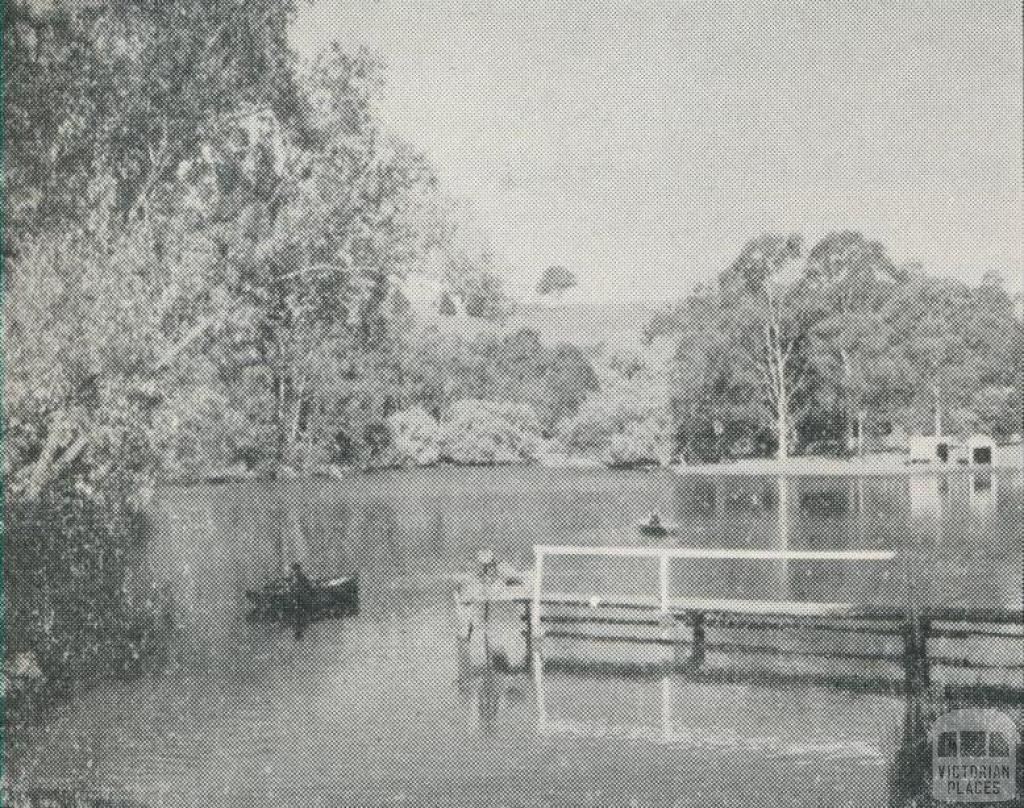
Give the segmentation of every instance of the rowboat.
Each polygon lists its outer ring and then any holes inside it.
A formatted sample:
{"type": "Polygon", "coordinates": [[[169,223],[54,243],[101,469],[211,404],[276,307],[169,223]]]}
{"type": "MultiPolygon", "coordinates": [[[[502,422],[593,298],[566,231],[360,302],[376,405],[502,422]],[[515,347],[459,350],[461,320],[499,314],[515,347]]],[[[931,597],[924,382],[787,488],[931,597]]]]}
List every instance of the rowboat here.
{"type": "Polygon", "coordinates": [[[644,536],[662,538],[670,535],[674,535],[680,533],[680,526],[672,523],[665,523],[654,520],[648,520],[650,521],[638,523],[637,528],[640,534],[644,536]]]}
{"type": "Polygon", "coordinates": [[[309,595],[300,602],[288,578],[279,578],[259,589],[246,591],[245,595],[252,607],[251,617],[277,619],[295,614],[300,610],[306,617],[330,617],[357,614],[359,605],[359,574],[355,573],[350,575],[313,580],[309,595]]]}

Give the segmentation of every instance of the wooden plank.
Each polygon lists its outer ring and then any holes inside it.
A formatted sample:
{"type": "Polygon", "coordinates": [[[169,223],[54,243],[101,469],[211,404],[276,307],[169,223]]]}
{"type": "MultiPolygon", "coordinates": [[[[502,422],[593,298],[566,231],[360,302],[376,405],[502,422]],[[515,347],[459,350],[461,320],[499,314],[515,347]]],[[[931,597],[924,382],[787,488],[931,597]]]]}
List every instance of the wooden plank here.
{"type": "Polygon", "coordinates": [[[931,621],[962,623],[1024,624],[1024,609],[1017,607],[999,607],[989,608],[967,607],[926,607],[921,610],[922,616],[931,621]]]}
{"type": "MultiPolygon", "coordinates": [[[[772,656],[845,659],[856,660],[901,663],[905,660],[903,655],[823,649],[800,649],[738,643],[717,642],[701,644],[705,653],[741,653],[754,655],[761,654],[772,656]]],[[[669,640],[659,637],[637,637],[630,635],[607,635],[558,630],[551,630],[547,636],[552,639],[563,639],[612,643],[694,647],[696,643],[683,639],[669,640]]],[[[928,661],[933,665],[978,670],[989,670],[1012,671],[1024,670],[1024,665],[1012,662],[978,662],[963,658],[954,658],[942,656],[929,656],[928,661]]]]}
{"type": "MultiPolygon", "coordinates": [[[[854,603],[833,603],[723,599],[672,598],[669,602],[669,611],[676,612],[699,611],[707,613],[821,617],[849,617],[854,615],[858,608],[854,603]]],[[[645,610],[662,610],[660,597],[632,596],[610,596],[606,598],[591,598],[573,593],[552,593],[544,594],[540,601],[546,605],[557,605],[570,607],[645,610]]],[[[898,619],[903,615],[897,609],[888,613],[888,619],[898,619]]]]}
{"type": "Polygon", "coordinates": [[[982,637],[1000,640],[1012,640],[1018,642],[1024,642],[1024,634],[1017,632],[996,631],[977,628],[961,628],[956,630],[939,628],[932,626],[929,632],[929,638],[950,639],[968,639],[978,637],[982,637]]]}
{"type": "Polygon", "coordinates": [[[673,610],[710,612],[715,613],[771,615],[818,617],[839,616],[848,616],[857,608],[855,604],[846,603],[776,601],[721,599],[688,598],[681,599],[671,599],[671,606],[673,610]]]}
{"type": "MultiPolygon", "coordinates": [[[[751,619],[747,616],[736,616],[718,615],[704,620],[706,627],[721,630],[782,630],[864,634],[875,636],[903,636],[903,628],[886,625],[886,621],[868,621],[862,625],[851,625],[840,622],[827,623],[807,622],[803,619],[780,617],[773,619],[751,619]]],[[[663,625],[661,620],[649,618],[621,618],[588,613],[571,615],[543,616],[542,623],[563,625],[611,625],[659,628],[663,625]]],[[[999,634],[994,636],[1011,639],[1022,639],[1024,635],[999,634]]],[[[938,633],[933,629],[929,636],[936,637],[938,633]]],[[[964,637],[973,636],[970,632],[962,634],[964,637]]]]}
{"type": "MultiPolygon", "coordinates": [[[[703,649],[704,654],[717,653],[742,653],[754,655],[762,654],[773,656],[843,659],[900,663],[905,658],[901,655],[845,651],[828,649],[791,649],[774,646],[752,645],[741,643],[716,642],[712,643],[703,642],[696,645],[703,649]]],[[[681,639],[665,639],[661,637],[637,637],[629,635],[606,635],[557,630],[551,630],[546,636],[552,639],[569,639],[602,643],[647,644],[666,646],[676,645],[694,647],[695,643],[681,639]]]]}
{"type": "MultiPolygon", "coordinates": [[[[842,603],[780,601],[758,600],[669,598],[669,611],[699,610],[719,616],[754,614],[804,618],[809,617],[895,622],[906,619],[906,612],[896,607],[842,603]]],[[[469,585],[455,596],[462,607],[486,602],[525,603],[533,601],[533,619],[539,623],[536,605],[647,611],[662,610],[661,596],[608,595],[591,597],[584,594],[550,592],[542,595],[523,586],[510,587],[496,586],[488,593],[475,585],[469,585]]],[[[920,616],[928,621],[956,624],[949,626],[934,627],[937,637],[947,633],[956,637],[958,632],[975,633],[979,636],[989,636],[984,628],[974,632],[963,624],[1024,625],[1024,612],[1018,607],[975,608],[971,607],[937,607],[921,609],[920,616]]],[[[1020,638],[1019,634],[999,635],[991,631],[992,636],[1005,636],[1009,639],[1020,638]]]]}
{"type": "Polygon", "coordinates": [[[869,550],[843,551],[780,550],[733,548],[668,548],[601,546],[534,545],[535,553],[547,555],[650,558],[680,558],[703,559],[750,560],[884,561],[891,560],[897,556],[894,551],[873,551],[869,550]]]}
{"type": "MultiPolygon", "coordinates": [[[[669,600],[670,611],[696,609],[722,616],[752,614],[785,617],[812,617],[871,621],[897,622],[906,619],[906,613],[899,608],[849,603],[798,602],[788,601],[753,601],[726,599],[676,599],[669,600]]],[[[616,595],[590,597],[577,593],[547,593],[538,599],[524,588],[497,589],[489,595],[490,602],[504,602],[524,604],[531,601],[548,606],[654,611],[661,610],[660,597],[616,595]]],[[[982,608],[943,608],[921,609],[921,616],[927,620],[960,624],[981,624],[1024,625],[1024,614],[1020,608],[1010,607],[982,608]]],[[[460,602],[465,606],[484,602],[484,597],[471,589],[460,594],[460,602]]],[[[987,636],[984,630],[973,632],[967,627],[961,631],[987,636]]],[[[1004,634],[1009,639],[1019,638],[1020,634],[1004,634]]],[[[946,629],[940,628],[935,633],[940,637],[946,629]]],[[[534,621],[539,617],[534,610],[534,621]]]]}

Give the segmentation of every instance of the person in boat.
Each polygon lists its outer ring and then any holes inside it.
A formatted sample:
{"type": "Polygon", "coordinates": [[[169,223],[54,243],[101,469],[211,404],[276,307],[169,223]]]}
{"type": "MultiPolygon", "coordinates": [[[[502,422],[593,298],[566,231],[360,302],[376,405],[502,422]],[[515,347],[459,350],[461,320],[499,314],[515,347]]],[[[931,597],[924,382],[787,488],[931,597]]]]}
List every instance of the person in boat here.
{"type": "Polygon", "coordinates": [[[291,613],[296,639],[301,639],[308,623],[313,604],[314,587],[297,561],[291,565],[291,570],[288,577],[291,600],[291,613]]]}

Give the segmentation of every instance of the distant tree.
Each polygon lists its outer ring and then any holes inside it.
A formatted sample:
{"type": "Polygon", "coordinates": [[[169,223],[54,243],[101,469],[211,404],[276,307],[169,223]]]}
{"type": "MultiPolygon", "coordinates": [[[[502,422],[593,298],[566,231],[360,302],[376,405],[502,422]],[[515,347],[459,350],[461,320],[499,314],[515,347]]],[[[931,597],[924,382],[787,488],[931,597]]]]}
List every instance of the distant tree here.
{"type": "Polygon", "coordinates": [[[882,246],[853,231],[828,235],[812,249],[798,276],[787,274],[800,254],[797,239],[769,235],[748,243],[738,259],[709,286],[701,286],[673,308],[658,313],[644,335],[649,340],[672,335],[678,344],[671,370],[673,420],[678,445],[685,455],[707,460],[741,447],[758,452],[769,436],[780,443],[777,453],[784,458],[792,435],[804,449],[846,451],[856,424],[858,451],[863,453],[870,420],[885,426],[902,421],[908,430],[919,428],[925,411],[936,432],[979,430],[1005,438],[1020,420],[1022,364],[1020,347],[1024,342],[1024,329],[1000,277],[988,274],[975,289],[959,281],[925,276],[919,266],[893,266],[882,246]]]}
{"type": "Polygon", "coordinates": [[[514,310],[514,303],[505,290],[502,271],[485,237],[471,226],[471,216],[454,203],[448,201],[443,209],[441,227],[442,234],[439,247],[444,268],[443,278],[452,290],[463,302],[467,316],[480,320],[503,322],[514,310]]]}
{"type": "Polygon", "coordinates": [[[556,295],[576,286],[577,282],[576,276],[564,266],[555,265],[549,267],[544,271],[537,284],[536,289],[537,294],[541,296],[556,295]]]}
{"type": "Polygon", "coordinates": [[[1015,386],[986,386],[973,393],[969,404],[971,421],[969,428],[973,432],[979,432],[993,436],[996,440],[1007,440],[1021,431],[1020,394],[1015,386]]]}
{"type": "Polygon", "coordinates": [[[540,400],[532,401],[546,434],[552,434],[558,422],[577,413],[588,395],[599,388],[598,378],[590,361],[579,347],[562,344],[546,352],[540,370],[544,383],[544,389],[540,400]]]}
{"type": "Polygon", "coordinates": [[[563,344],[548,346],[541,342],[536,331],[524,329],[501,335],[485,333],[471,339],[426,328],[411,340],[403,372],[407,382],[406,401],[419,403],[429,411],[440,414],[456,400],[465,398],[530,404],[538,417],[545,435],[553,434],[558,421],[576,413],[588,394],[598,389],[599,381],[589,358],[579,347],[563,344]]]}
{"type": "Polygon", "coordinates": [[[893,332],[895,352],[906,367],[910,386],[912,407],[918,413],[929,412],[934,434],[940,434],[952,427],[963,428],[963,424],[946,423],[951,413],[970,413],[973,394],[985,388],[1018,387],[1015,370],[1020,360],[1014,354],[1018,327],[1013,312],[1013,302],[998,276],[988,275],[977,288],[972,288],[960,281],[914,274],[908,283],[895,289],[884,310],[884,316],[893,332]]]}
{"type": "Polygon", "coordinates": [[[809,352],[824,385],[832,384],[846,414],[847,446],[856,425],[857,454],[864,454],[866,418],[869,408],[888,409],[899,403],[903,366],[894,358],[891,343],[892,335],[881,312],[895,285],[906,282],[906,274],[890,261],[882,244],[868,239],[858,232],[844,231],[827,235],[810,252],[804,267],[804,281],[809,305],[818,310],[810,337],[809,352]]]}
{"type": "Polygon", "coordinates": [[[457,309],[451,295],[447,291],[442,293],[438,307],[440,312],[443,316],[450,317],[457,315],[457,309]]]}
{"type": "Polygon", "coordinates": [[[806,371],[805,351],[811,320],[801,287],[786,275],[802,252],[800,236],[768,234],[749,242],[731,266],[718,277],[720,323],[741,377],[758,391],[758,397],[771,412],[778,442],[777,457],[783,461],[788,457],[794,422],[794,410],[806,371]]]}
{"type": "Polygon", "coordinates": [[[753,371],[750,362],[741,358],[734,343],[735,333],[727,327],[730,320],[716,287],[700,286],[671,312],[666,312],[657,325],[662,335],[674,335],[677,345],[670,369],[671,405],[677,449],[688,459],[709,462],[737,451],[741,453],[759,452],[770,443],[775,421],[774,410],[767,404],[761,378],[753,371]]]}
{"type": "Polygon", "coordinates": [[[375,467],[401,468],[429,466],[439,461],[439,428],[437,420],[419,406],[394,413],[386,418],[389,439],[383,453],[377,457],[371,457],[368,462],[375,467]]]}
{"type": "Polygon", "coordinates": [[[503,322],[510,316],[515,307],[514,301],[506,294],[503,281],[486,263],[478,267],[478,271],[462,276],[458,282],[457,288],[464,301],[466,314],[470,317],[495,322],[503,322]]]}
{"type": "Polygon", "coordinates": [[[632,468],[666,463],[669,455],[668,447],[666,418],[663,412],[642,421],[632,421],[626,424],[622,431],[612,434],[602,457],[607,466],[620,468],[632,468]]]}

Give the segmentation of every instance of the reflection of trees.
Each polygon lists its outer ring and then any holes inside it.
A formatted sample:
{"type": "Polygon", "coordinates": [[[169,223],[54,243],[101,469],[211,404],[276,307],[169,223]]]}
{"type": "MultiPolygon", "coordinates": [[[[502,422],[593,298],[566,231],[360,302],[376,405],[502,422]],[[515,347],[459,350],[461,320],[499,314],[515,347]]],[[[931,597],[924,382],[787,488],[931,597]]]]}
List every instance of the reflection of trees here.
{"type": "Polygon", "coordinates": [[[445,520],[445,508],[443,503],[439,502],[434,504],[434,511],[430,518],[430,524],[428,530],[428,535],[427,548],[437,557],[441,557],[446,549],[447,545],[447,530],[445,520]]]}
{"type": "Polygon", "coordinates": [[[361,554],[367,554],[376,560],[385,562],[390,571],[400,575],[404,573],[404,560],[399,537],[399,523],[394,508],[383,500],[373,500],[364,506],[361,513],[360,523],[357,533],[357,541],[361,554]]]}
{"type": "Polygon", "coordinates": [[[349,526],[351,519],[348,508],[345,504],[326,501],[316,495],[316,489],[305,486],[301,488],[288,485],[284,490],[275,521],[280,527],[279,552],[282,568],[286,570],[291,561],[308,562],[317,574],[332,574],[339,571],[346,571],[346,545],[349,541],[349,526]]]}

